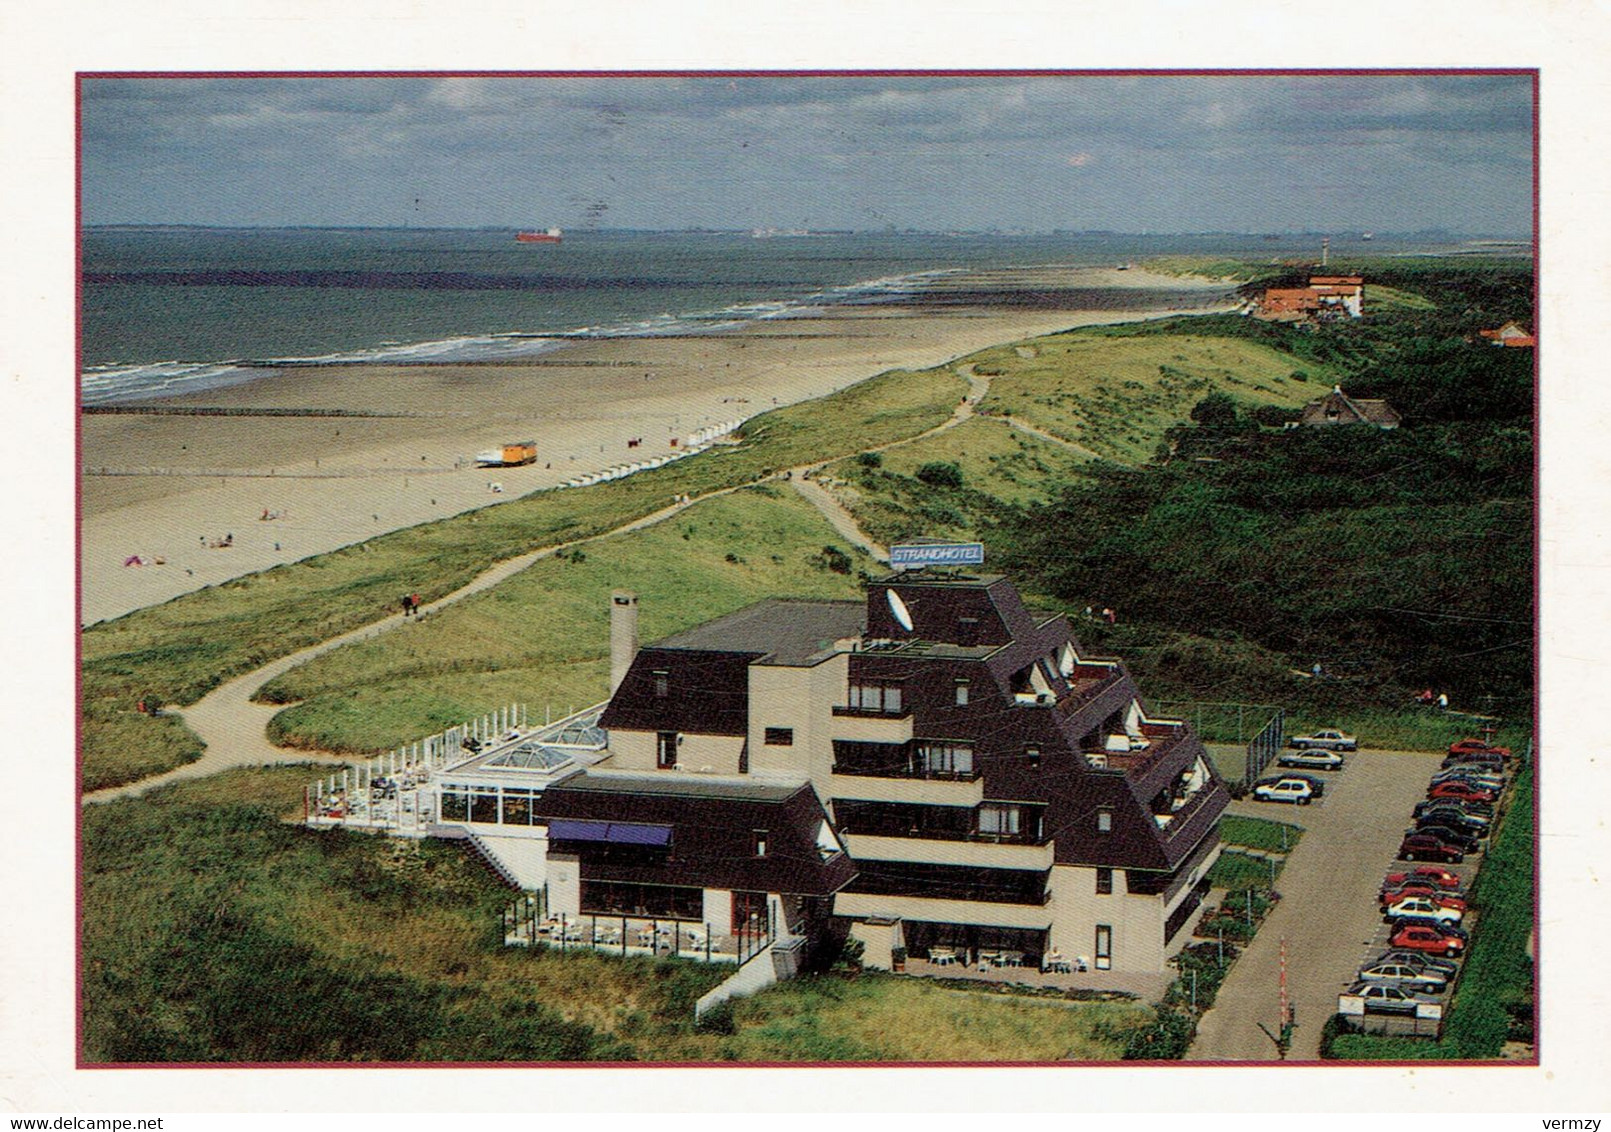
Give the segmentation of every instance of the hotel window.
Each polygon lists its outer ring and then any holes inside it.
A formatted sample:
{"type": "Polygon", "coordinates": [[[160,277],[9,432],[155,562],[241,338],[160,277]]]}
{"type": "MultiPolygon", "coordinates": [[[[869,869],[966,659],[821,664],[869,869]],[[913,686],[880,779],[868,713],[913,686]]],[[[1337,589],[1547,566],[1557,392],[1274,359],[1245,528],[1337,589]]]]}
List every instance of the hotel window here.
{"type": "Polygon", "coordinates": [[[1112,811],[1106,808],[1098,809],[1097,816],[1097,831],[1103,833],[1111,832],[1112,828],[1112,811]]]}
{"type": "Polygon", "coordinates": [[[920,767],[925,773],[940,774],[971,775],[973,771],[973,750],[970,744],[929,741],[921,744],[917,752],[920,767]]]}
{"type": "Polygon", "coordinates": [[[531,825],[532,791],[528,789],[512,788],[505,787],[503,791],[502,800],[502,824],[531,825]]]}
{"type": "Polygon", "coordinates": [[[497,787],[472,787],[470,801],[470,815],[469,819],[472,823],[499,824],[499,792],[497,787]]]}
{"type": "Polygon", "coordinates": [[[1039,769],[1041,762],[1041,751],[1039,747],[1032,746],[1026,748],[1026,757],[1030,769],[1034,770],[1039,769]]]}
{"type": "Polygon", "coordinates": [[[657,766],[661,769],[670,769],[677,763],[678,759],[679,734],[675,732],[657,732],[657,766]]]}
{"type": "Polygon", "coordinates": [[[781,746],[793,746],[793,728],[767,727],[764,731],[764,745],[781,746]]]}
{"type": "Polygon", "coordinates": [[[767,853],[769,832],[763,829],[753,830],[753,856],[758,857],[765,857],[767,853]]]}
{"type": "Polygon", "coordinates": [[[887,713],[899,713],[902,709],[902,688],[898,685],[888,685],[869,683],[852,683],[849,687],[848,703],[850,708],[887,713]]]}
{"type": "Polygon", "coordinates": [[[655,670],[653,674],[654,690],[654,696],[658,698],[667,698],[669,694],[669,670],[655,670]]]}
{"type": "Polygon", "coordinates": [[[1098,867],[1096,871],[1096,893],[1105,895],[1113,892],[1113,868],[1098,867]]]}
{"type": "Polygon", "coordinates": [[[469,795],[466,787],[454,786],[444,788],[441,794],[441,820],[446,821],[467,821],[469,817],[469,795]]]}
{"type": "Polygon", "coordinates": [[[970,688],[970,681],[967,679],[957,679],[955,682],[955,702],[956,706],[967,706],[969,702],[970,688]]]}
{"type": "Polygon", "coordinates": [[[1097,970],[1109,970],[1112,966],[1112,926],[1098,924],[1095,929],[1095,966],[1097,970]]]}
{"type": "Polygon", "coordinates": [[[994,803],[987,802],[980,805],[979,812],[979,829],[980,833],[1016,835],[1022,832],[1022,808],[1016,804],[994,803]]]}

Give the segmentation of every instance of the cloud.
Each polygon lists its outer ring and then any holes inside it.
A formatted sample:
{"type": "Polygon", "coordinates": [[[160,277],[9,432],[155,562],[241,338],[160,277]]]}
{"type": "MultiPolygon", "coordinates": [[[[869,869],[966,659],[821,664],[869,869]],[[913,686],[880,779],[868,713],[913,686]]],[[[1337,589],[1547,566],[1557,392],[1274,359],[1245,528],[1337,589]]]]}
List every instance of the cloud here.
{"type": "MultiPolygon", "coordinates": [[[[1259,226],[1253,204],[1278,184],[1309,201],[1311,186],[1359,184],[1353,207],[1382,230],[1442,220],[1450,228],[1498,213],[1525,225],[1531,214],[1532,92],[1528,76],[1388,75],[1269,76],[981,76],[417,78],[100,79],[83,84],[85,219],[235,223],[242,182],[256,186],[252,215],[293,223],[370,222],[432,185],[446,224],[518,223],[511,201],[607,200],[612,224],[673,227],[729,221],[860,225],[872,210],[898,226],[1013,227],[1119,226],[1123,220],[1155,229],[1259,226]],[[1441,191],[1452,170],[1473,180],[1457,198],[1441,191]],[[1067,199],[1068,169],[1082,169],[1078,204],[1067,199]]],[[[1334,203],[1307,204],[1317,225],[1334,203]]]]}

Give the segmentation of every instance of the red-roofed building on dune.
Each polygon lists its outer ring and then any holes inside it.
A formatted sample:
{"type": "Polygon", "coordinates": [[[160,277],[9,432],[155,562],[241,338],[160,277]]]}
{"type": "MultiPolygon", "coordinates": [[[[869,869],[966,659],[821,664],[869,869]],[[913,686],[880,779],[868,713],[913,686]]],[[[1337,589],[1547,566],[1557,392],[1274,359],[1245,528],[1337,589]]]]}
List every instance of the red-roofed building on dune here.
{"type": "Polygon", "coordinates": [[[1253,311],[1254,317],[1266,320],[1294,322],[1313,321],[1335,321],[1343,318],[1356,319],[1363,317],[1363,278],[1359,276],[1312,276],[1307,287],[1295,288],[1269,288],[1258,301],[1253,311]]]}
{"type": "Polygon", "coordinates": [[[1495,347],[1531,348],[1536,346],[1536,337],[1520,324],[1514,320],[1506,322],[1497,329],[1479,331],[1480,337],[1490,340],[1495,347]]]}

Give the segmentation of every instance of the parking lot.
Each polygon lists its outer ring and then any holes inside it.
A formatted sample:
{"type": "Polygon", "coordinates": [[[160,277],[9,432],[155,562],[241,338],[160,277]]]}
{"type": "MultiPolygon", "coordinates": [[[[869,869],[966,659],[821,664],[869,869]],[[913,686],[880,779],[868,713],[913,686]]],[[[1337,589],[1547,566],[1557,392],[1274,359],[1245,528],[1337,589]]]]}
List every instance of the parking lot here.
{"type": "MultiPolygon", "coordinates": [[[[1282,897],[1221,986],[1214,1008],[1203,1016],[1188,1060],[1275,1060],[1275,1045],[1258,1026],[1261,1022],[1273,1033],[1279,1029],[1280,941],[1286,940],[1288,993],[1297,1024],[1289,1060],[1318,1060],[1321,1029],[1337,1008],[1337,995],[1352,983],[1361,963],[1385,948],[1386,931],[1376,901],[1384,874],[1410,867],[1396,860],[1397,848],[1441,760],[1440,753],[1364,750],[1349,756],[1346,766],[1338,772],[1308,772],[1324,778],[1324,796],[1305,806],[1288,806],[1243,800],[1231,803],[1228,813],[1292,822],[1305,828],[1305,835],[1289,857],[1276,885],[1282,897]]],[[[1468,881],[1477,864],[1470,857],[1465,864],[1450,868],[1468,881]]]]}

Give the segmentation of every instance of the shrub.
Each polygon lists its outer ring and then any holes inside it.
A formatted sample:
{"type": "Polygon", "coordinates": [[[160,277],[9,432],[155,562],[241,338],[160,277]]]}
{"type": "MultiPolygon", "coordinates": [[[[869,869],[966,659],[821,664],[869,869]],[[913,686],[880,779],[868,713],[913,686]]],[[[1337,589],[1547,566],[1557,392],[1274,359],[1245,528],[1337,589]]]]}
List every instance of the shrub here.
{"type": "Polygon", "coordinates": [[[934,461],[925,464],[918,468],[916,475],[917,479],[931,486],[946,488],[959,488],[963,486],[964,479],[962,470],[959,465],[953,462],[934,461]]]}
{"type": "Polygon", "coordinates": [[[726,1000],[714,1006],[696,1020],[695,1029],[702,1033],[725,1035],[737,1034],[737,1027],[734,1017],[732,1000],[726,1000]]]}
{"type": "Polygon", "coordinates": [[[1166,1006],[1159,1006],[1153,1022],[1131,1033],[1122,1056],[1126,1060],[1178,1060],[1184,1056],[1195,1033],[1195,1021],[1185,1013],[1166,1006]]]}
{"type": "Polygon", "coordinates": [[[876,469],[882,467],[882,458],[880,453],[876,452],[862,452],[856,458],[859,465],[865,468],[876,469]]]}

